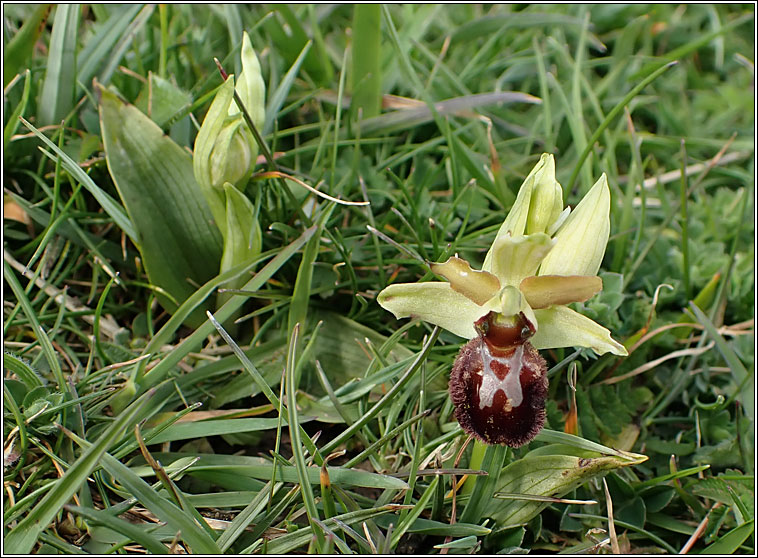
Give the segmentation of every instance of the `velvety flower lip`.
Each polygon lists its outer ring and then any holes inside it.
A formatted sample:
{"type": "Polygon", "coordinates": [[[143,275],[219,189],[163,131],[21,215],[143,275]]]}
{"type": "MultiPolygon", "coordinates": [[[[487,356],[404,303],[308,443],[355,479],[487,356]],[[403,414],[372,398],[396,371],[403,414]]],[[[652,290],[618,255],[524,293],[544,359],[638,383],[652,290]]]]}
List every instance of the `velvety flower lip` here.
{"type": "Polygon", "coordinates": [[[523,313],[537,330],[531,342],[535,348],[586,347],[599,354],[627,355],[626,349],[612,338],[607,329],[568,307],[569,303],[586,301],[602,289],[602,281],[597,275],[608,241],[610,226],[610,192],[607,179],[604,173],[573,210],[563,209],[562,188],[555,178],[555,163],[552,154],[543,154],[520,188],[514,205],[501,226],[486,256],[481,270],[475,270],[463,259],[454,256],[446,262],[430,264],[431,271],[447,280],[390,285],[377,295],[378,304],[399,318],[416,317],[439,326],[469,340],[478,335],[473,324],[491,311],[507,315],[523,313]]]}

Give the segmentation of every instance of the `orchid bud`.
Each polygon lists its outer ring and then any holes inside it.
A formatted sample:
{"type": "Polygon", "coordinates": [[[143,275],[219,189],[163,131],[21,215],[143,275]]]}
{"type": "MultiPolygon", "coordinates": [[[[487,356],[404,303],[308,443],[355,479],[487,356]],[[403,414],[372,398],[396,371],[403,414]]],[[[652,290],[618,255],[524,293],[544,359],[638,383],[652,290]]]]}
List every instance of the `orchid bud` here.
{"type": "MultiPolygon", "coordinates": [[[[216,224],[224,232],[226,218],[224,184],[229,183],[235,187],[243,190],[254,169],[258,153],[258,146],[241,110],[234,99],[235,89],[234,76],[230,75],[218,91],[207,113],[196,139],[193,161],[194,174],[207,199],[216,224]]],[[[242,69],[236,88],[237,95],[257,129],[262,127],[265,114],[265,86],[262,78],[260,65],[246,32],[243,36],[241,55],[242,69]]]]}
{"type": "Polygon", "coordinates": [[[238,117],[226,118],[215,140],[210,156],[210,182],[213,188],[223,188],[224,183],[230,183],[236,186],[243,186],[252,173],[257,155],[257,146],[253,137],[244,121],[238,117]]]}

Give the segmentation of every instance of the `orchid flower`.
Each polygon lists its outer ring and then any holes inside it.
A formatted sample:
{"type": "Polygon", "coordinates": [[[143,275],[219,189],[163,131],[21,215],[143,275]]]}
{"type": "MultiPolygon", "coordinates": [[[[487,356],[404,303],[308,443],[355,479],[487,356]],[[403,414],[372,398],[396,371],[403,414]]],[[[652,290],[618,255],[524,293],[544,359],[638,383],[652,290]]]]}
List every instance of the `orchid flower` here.
{"type": "Polygon", "coordinates": [[[502,224],[485,258],[482,270],[474,270],[467,261],[454,256],[443,263],[430,264],[431,270],[447,281],[388,285],[377,297],[379,304],[399,318],[418,317],[470,340],[459,352],[450,375],[449,390],[456,418],[464,431],[487,444],[502,444],[518,447],[532,440],[543,427],[545,420],[545,401],[548,390],[547,364],[537,350],[564,347],[588,347],[598,354],[627,355],[625,347],[612,339],[607,329],[566,305],[586,301],[602,289],[602,281],[597,275],[609,237],[610,190],[604,173],[573,211],[562,208],[562,188],[555,178],[555,164],[552,155],[544,154],[522,184],[513,207],[502,224]]]}
{"type": "Polygon", "coordinates": [[[545,153],[523,182],[514,205],[501,226],[485,258],[482,270],[474,270],[463,258],[451,257],[447,262],[430,264],[431,270],[448,281],[392,284],[379,293],[376,301],[398,318],[416,317],[441,327],[461,337],[472,339],[479,334],[474,324],[491,311],[509,317],[523,312],[536,331],[530,342],[537,349],[568,347],[588,347],[599,355],[609,352],[622,356],[627,354],[626,348],[611,338],[607,329],[567,306],[573,302],[584,302],[602,289],[602,281],[597,275],[609,237],[610,190],[604,173],[573,211],[562,208],[562,188],[555,178],[555,163],[552,155],[545,153]]]}

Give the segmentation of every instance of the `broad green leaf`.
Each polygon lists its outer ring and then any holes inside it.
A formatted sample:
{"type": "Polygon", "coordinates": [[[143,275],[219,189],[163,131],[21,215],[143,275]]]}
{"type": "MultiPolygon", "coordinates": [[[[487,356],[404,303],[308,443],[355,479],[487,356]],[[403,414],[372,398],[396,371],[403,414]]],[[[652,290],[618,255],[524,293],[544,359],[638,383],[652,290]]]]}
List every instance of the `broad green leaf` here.
{"type": "MultiPolygon", "coordinates": [[[[543,455],[527,456],[508,465],[502,470],[496,492],[559,497],[575,489],[591,479],[618,468],[643,463],[648,457],[629,453],[629,457],[610,456],[582,457],[563,455],[543,455]]],[[[501,525],[515,525],[525,523],[540,512],[549,503],[529,500],[491,500],[486,504],[484,515],[495,520],[501,525]]]]}
{"type": "Polygon", "coordinates": [[[80,12],[80,4],[57,4],[48,52],[47,65],[40,99],[38,116],[40,125],[60,124],[74,106],[74,102],[76,67],[76,49],[80,12]]]}
{"type": "Polygon", "coordinates": [[[98,439],[96,443],[91,444],[86,450],[56,482],[54,486],[24,518],[5,536],[4,551],[13,554],[29,554],[42,531],[46,528],[60,510],[71,498],[88,477],[100,464],[106,452],[138,418],[139,413],[147,401],[155,394],[151,391],[145,394],[120,414],[98,439]]]}
{"type": "MultiPolygon", "coordinates": [[[[387,342],[387,337],[368,327],[335,312],[320,311],[314,313],[313,319],[323,323],[319,336],[319,342],[316,346],[313,359],[321,362],[325,374],[334,388],[345,385],[353,379],[363,379],[372,360],[372,355],[366,352],[365,345],[367,339],[377,350],[387,342]]],[[[410,358],[414,355],[408,348],[400,344],[396,344],[385,354],[389,362],[395,362],[410,358]]],[[[308,386],[311,393],[318,382],[314,377],[308,386]]],[[[375,379],[373,375],[368,381],[375,379]]]]}
{"type": "MultiPolygon", "coordinates": [[[[145,268],[151,283],[163,289],[181,303],[195,292],[194,284],[203,284],[217,274],[221,255],[221,236],[214,224],[206,201],[195,181],[190,155],[163,133],[159,127],[135,107],[121,102],[115,94],[101,87],[100,118],[108,168],[137,233],[136,243],[140,250],[145,268]]],[[[178,307],[165,296],[159,295],[158,300],[171,313],[178,307]]],[[[197,325],[203,320],[200,307],[187,321],[192,325],[197,325]]]]}
{"type": "Polygon", "coordinates": [[[135,101],[135,106],[148,116],[155,123],[162,128],[169,122],[174,115],[190,106],[192,102],[192,96],[169,81],[150,71],[147,84],[135,101]]]}

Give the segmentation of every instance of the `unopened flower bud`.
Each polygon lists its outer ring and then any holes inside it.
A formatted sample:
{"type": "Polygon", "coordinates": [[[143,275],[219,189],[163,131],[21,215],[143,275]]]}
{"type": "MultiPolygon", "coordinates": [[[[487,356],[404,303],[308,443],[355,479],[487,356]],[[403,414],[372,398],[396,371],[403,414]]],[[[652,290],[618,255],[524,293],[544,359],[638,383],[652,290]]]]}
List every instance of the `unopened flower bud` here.
{"type": "MultiPolygon", "coordinates": [[[[234,99],[235,88],[234,76],[230,75],[218,91],[207,113],[196,139],[193,160],[195,178],[205,194],[215,221],[221,230],[225,230],[225,203],[224,184],[228,183],[243,190],[254,169],[258,153],[258,146],[241,110],[234,99]]],[[[243,36],[241,55],[242,69],[236,88],[237,94],[256,128],[261,129],[265,115],[265,87],[261,74],[260,65],[246,32],[243,36]]]]}

